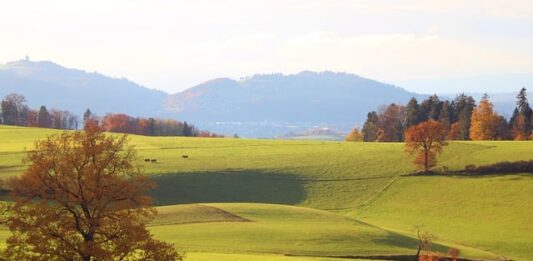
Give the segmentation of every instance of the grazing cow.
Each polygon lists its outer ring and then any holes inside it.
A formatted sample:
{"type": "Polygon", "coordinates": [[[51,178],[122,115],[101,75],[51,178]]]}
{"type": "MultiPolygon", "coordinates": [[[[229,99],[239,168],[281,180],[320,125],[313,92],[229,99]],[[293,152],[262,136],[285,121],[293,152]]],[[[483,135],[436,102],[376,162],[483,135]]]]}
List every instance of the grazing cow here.
{"type": "Polygon", "coordinates": [[[146,158],[143,160],[146,162],[150,162],[150,159],[146,158]]]}
{"type": "Polygon", "coordinates": [[[190,157],[187,155],[182,155],[182,159],[183,157],[184,159],[190,157]]]}
{"type": "Polygon", "coordinates": [[[151,163],[157,163],[157,159],[151,159],[151,163]]]}

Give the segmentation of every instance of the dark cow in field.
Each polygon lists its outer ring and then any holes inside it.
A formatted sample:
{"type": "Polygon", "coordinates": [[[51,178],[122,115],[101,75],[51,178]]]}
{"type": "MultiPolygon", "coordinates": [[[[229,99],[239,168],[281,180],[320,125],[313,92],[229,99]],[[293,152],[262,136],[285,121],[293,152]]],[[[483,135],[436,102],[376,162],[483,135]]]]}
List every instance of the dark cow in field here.
{"type": "Polygon", "coordinates": [[[150,162],[150,159],[146,158],[145,157],[144,162],[150,162]]]}
{"type": "Polygon", "coordinates": [[[189,158],[189,156],[187,155],[182,155],[182,158],[187,159],[185,158],[189,158]]]}
{"type": "Polygon", "coordinates": [[[157,159],[151,159],[151,163],[157,163],[157,159]]]}

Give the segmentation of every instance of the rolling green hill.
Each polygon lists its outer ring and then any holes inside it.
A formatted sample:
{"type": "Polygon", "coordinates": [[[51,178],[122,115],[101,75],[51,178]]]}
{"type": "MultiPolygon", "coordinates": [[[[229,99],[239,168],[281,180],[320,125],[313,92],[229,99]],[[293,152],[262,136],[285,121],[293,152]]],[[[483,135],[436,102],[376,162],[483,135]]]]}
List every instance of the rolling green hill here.
{"type": "MultiPolygon", "coordinates": [[[[533,212],[533,174],[478,176],[474,177],[452,176],[409,177],[400,175],[412,172],[413,168],[400,143],[357,143],[335,142],[162,137],[145,137],[131,135],[130,140],[136,147],[145,173],[154,177],[160,186],[152,192],[161,214],[153,224],[152,231],[159,237],[176,244],[178,248],[187,251],[191,260],[300,260],[304,257],[287,257],[282,254],[314,256],[397,254],[414,253],[413,226],[422,224],[438,238],[437,250],[445,252],[447,246],[459,247],[466,256],[492,259],[502,256],[519,260],[532,260],[533,228],[530,222],[533,212]],[[145,159],[157,159],[157,163],[144,163],[145,159]],[[204,203],[191,205],[175,204],[204,203]]],[[[452,142],[439,159],[439,165],[456,171],[469,164],[483,165],[504,160],[525,160],[533,158],[533,142],[452,142]]],[[[33,141],[58,131],[45,129],[0,126],[0,177],[19,174],[24,168],[21,162],[25,149],[31,149],[33,141]]]]}

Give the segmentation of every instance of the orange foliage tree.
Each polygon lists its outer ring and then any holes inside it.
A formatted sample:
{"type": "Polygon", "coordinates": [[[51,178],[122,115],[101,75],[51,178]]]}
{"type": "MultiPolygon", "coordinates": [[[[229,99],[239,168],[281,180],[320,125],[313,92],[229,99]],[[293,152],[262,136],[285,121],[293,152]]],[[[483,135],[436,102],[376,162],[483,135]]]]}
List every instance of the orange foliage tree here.
{"type": "Polygon", "coordinates": [[[494,112],[492,103],[489,100],[487,95],[484,95],[478,106],[473,110],[471,120],[470,135],[470,139],[475,140],[496,140],[497,136],[498,125],[500,120],[498,113],[494,112]]]}
{"type": "Polygon", "coordinates": [[[345,141],[363,141],[363,135],[357,128],[353,128],[351,132],[345,137],[345,141]]]}
{"type": "Polygon", "coordinates": [[[452,124],[448,133],[448,139],[451,140],[458,140],[459,138],[460,133],[461,129],[460,129],[461,127],[459,122],[456,122],[452,124]]]}
{"type": "Polygon", "coordinates": [[[528,138],[526,132],[527,134],[527,130],[526,121],[524,115],[520,114],[516,117],[516,118],[513,124],[512,129],[514,140],[527,140],[528,138]]]}
{"type": "Polygon", "coordinates": [[[405,145],[405,149],[410,155],[417,154],[414,163],[417,167],[425,172],[428,172],[430,168],[436,166],[436,155],[442,151],[442,147],[447,144],[445,141],[447,133],[446,129],[443,123],[434,120],[430,120],[411,127],[406,131],[405,136],[406,141],[405,145]]]}
{"type": "Polygon", "coordinates": [[[155,240],[145,226],[156,214],[155,209],[150,207],[151,198],[145,195],[146,191],[154,186],[153,182],[139,172],[138,168],[134,165],[135,155],[133,148],[127,144],[127,137],[106,136],[97,125],[89,122],[84,131],[66,132],[48,137],[35,143],[35,149],[27,154],[30,165],[22,176],[10,179],[8,183],[15,201],[7,220],[7,224],[12,234],[7,240],[5,256],[9,260],[182,260],[182,256],[178,254],[172,245],[161,241],[155,240]]]}

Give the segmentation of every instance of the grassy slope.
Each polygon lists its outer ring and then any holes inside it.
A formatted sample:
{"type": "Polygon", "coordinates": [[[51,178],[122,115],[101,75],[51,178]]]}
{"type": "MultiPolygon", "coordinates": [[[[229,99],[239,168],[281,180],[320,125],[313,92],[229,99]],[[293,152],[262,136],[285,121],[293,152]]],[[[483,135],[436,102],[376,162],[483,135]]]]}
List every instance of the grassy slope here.
{"type": "MultiPolygon", "coordinates": [[[[411,246],[415,244],[414,240],[397,233],[390,232],[341,216],[329,212],[300,207],[266,204],[242,203],[220,203],[206,205],[215,208],[219,208],[249,221],[243,222],[211,222],[205,223],[153,226],[152,231],[160,238],[176,244],[178,248],[196,252],[201,251],[230,253],[234,251],[253,253],[266,253],[320,256],[348,254],[377,254],[412,253],[411,246]]],[[[176,215],[178,220],[182,214],[177,210],[176,215]]]]}
{"type": "Polygon", "coordinates": [[[531,248],[533,241],[533,223],[531,223],[533,215],[533,178],[529,175],[494,176],[488,177],[408,177],[400,179],[391,186],[384,194],[367,206],[352,213],[354,217],[367,221],[379,226],[397,229],[408,232],[414,225],[422,224],[437,237],[488,250],[519,260],[533,260],[533,252],[531,248]]]}
{"type": "MultiPolygon", "coordinates": [[[[425,224],[428,229],[442,239],[485,249],[517,259],[532,259],[532,252],[528,247],[533,241],[529,221],[533,211],[531,191],[532,177],[521,175],[498,177],[463,178],[455,177],[397,177],[413,170],[403,151],[403,144],[379,144],[302,141],[254,140],[180,138],[155,138],[132,136],[132,142],[137,146],[141,158],[157,158],[158,164],[145,164],[145,172],[158,174],[159,189],[153,193],[161,204],[204,202],[239,202],[274,203],[304,206],[334,211],[403,233],[409,233],[413,224],[425,224]],[[189,155],[190,159],[182,159],[180,155],[189,155]]],[[[455,142],[446,148],[439,163],[452,169],[459,169],[469,164],[480,165],[505,160],[531,159],[533,152],[533,146],[528,142],[455,142]]],[[[18,164],[22,155],[21,148],[30,147],[33,140],[55,131],[51,130],[5,127],[0,127],[0,176],[18,174],[21,168],[9,168],[18,164]]],[[[323,244],[322,249],[332,248],[342,254],[351,250],[342,246],[349,235],[344,235],[338,240],[331,239],[331,245],[323,244]]],[[[194,227],[189,231],[219,229],[217,223],[207,223],[200,225],[179,225],[180,230],[186,227],[194,227]]],[[[256,251],[275,251],[264,242],[256,243],[250,241],[250,248],[260,247],[256,251]],[[260,249],[264,243],[269,250],[260,249]]],[[[226,241],[224,251],[238,251],[246,246],[226,241]]],[[[225,227],[255,226],[248,223],[223,223],[225,227]]],[[[247,237],[246,229],[236,234],[247,237]]],[[[189,238],[181,238],[181,242],[189,242],[189,238]]],[[[296,252],[306,250],[294,248],[296,252]]],[[[224,236],[217,241],[228,239],[224,236]]],[[[301,230],[293,230],[297,235],[301,230]]],[[[173,230],[163,229],[169,233],[173,230]]],[[[304,225],[300,229],[307,230],[304,225]]]]}

